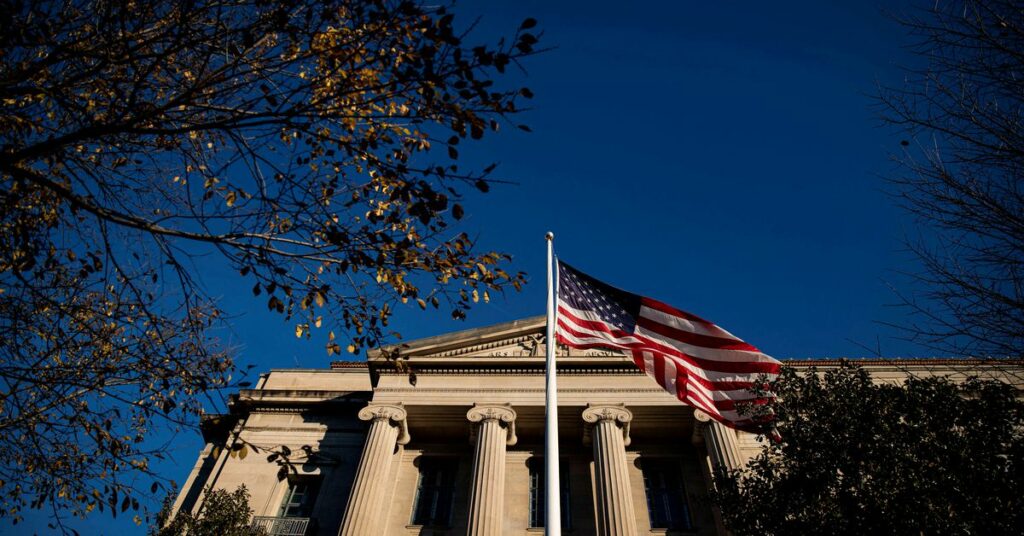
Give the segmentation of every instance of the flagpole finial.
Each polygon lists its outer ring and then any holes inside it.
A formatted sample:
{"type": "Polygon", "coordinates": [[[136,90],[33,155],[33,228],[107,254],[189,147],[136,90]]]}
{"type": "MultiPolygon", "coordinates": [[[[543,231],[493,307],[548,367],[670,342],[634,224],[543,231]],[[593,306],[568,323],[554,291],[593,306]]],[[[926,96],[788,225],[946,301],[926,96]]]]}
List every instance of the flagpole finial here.
{"type": "Polygon", "coordinates": [[[552,241],[554,237],[554,233],[552,232],[547,232],[545,235],[545,239],[549,241],[552,241]]]}

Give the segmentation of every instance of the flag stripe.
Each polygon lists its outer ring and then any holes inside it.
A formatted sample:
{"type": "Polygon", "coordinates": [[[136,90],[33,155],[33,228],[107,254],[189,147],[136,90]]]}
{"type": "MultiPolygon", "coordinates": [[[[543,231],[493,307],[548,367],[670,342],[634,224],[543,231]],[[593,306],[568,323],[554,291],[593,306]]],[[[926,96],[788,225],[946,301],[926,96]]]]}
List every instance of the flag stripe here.
{"type": "MultiPolygon", "coordinates": [[[[585,331],[564,321],[563,316],[559,317],[557,327],[560,340],[568,346],[578,348],[613,348],[625,350],[642,349],[642,344],[613,342],[608,338],[585,331]]],[[[691,372],[699,383],[709,388],[719,390],[732,390],[747,389],[754,385],[748,375],[740,375],[703,370],[681,358],[668,354],[662,353],[675,361],[677,366],[681,366],[691,372]]],[[[657,351],[654,355],[660,355],[657,351]]]]}
{"type": "Polygon", "coordinates": [[[759,431],[764,423],[739,414],[739,404],[765,404],[773,399],[772,393],[756,394],[750,390],[761,377],[771,379],[778,374],[781,363],[711,322],[653,299],[632,294],[607,285],[559,261],[556,334],[559,342],[574,348],[609,348],[623,351],[632,358],[635,364],[671,395],[684,402],[702,410],[718,421],[739,429],[759,431]]]}
{"type": "Polygon", "coordinates": [[[716,349],[679,341],[652,331],[638,323],[636,330],[636,335],[670,346],[683,353],[702,359],[713,361],[746,363],[753,362],[768,362],[760,352],[739,350],[716,349]]]}
{"type": "MultiPolygon", "coordinates": [[[[603,322],[579,318],[563,306],[559,306],[559,314],[567,315],[576,324],[583,327],[606,332],[616,339],[632,338],[634,342],[629,344],[641,345],[662,353],[670,353],[692,362],[702,369],[710,371],[744,373],[776,373],[778,369],[778,362],[773,360],[769,361],[755,361],[751,359],[734,361],[708,359],[684,352],[680,349],[653,338],[644,336],[640,333],[629,334],[613,328],[609,328],[603,322]]],[[[706,350],[700,353],[705,354],[706,350]]]]}
{"type": "Polygon", "coordinates": [[[679,329],[695,333],[732,340],[741,341],[737,337],[717,326],[689,320],[675,316],[656,307],[652,307],[653,301],[643,299],[641,309],[640,316],[646,317],[663,324],[679,329]]]}
{"type": "Polygon", "coordinates": [[[686,344],[708,348],[754,352],[760,352],[750,344],[738,340],[711,336],[684,330],[673,326],[664,324],[644,315],[643,310],[638,318],[637,325],[658,334],[686,344]]]}
{"type": "MultiPolygon", "coordinates": [[[[677,367],[681,367],[691,373],[688,377],[702,386],[718,390],[748,389],[755,384],[749,375],[740,375],[701,370],[685,360],[674,356],[655,353],[655,356],[664,356],[675,361],[677,367]]],[[[632,352],[635,347],[642,349],[642,345],[635,345],[609,342],[607,338],[585,333],[565,324],[559,318],[558,325],[560,340],[564,339],[563,343],[569,346],[581,348],[606,348],[610,347],[632,352]]]]}

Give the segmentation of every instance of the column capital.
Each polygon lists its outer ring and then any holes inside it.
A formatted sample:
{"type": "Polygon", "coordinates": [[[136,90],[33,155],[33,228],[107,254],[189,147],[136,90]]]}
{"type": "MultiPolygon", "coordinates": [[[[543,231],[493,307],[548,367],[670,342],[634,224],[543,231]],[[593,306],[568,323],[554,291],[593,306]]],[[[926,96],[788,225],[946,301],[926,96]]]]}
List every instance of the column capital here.
{"type": "Polygon", "coordinates": [[[694,409],[694,418],[701,423],[705,424],[711,422],[713,419],[709,414],[704,411],[700,409],[694,409]]]}
{"type": "MultiPolygon", "coordinates": [[[[507,429],[506,445],[515,445],[517,441],[517,437],[515,431],[515,422],[517,414],[510,404],[475,404],[466,414],[467,419],[472,423],[476,424],[491,420],[497,421],[507,429]]],[[[475,426],[471,436],[471,441],[475,440],[475,426]]]]}
{"type": "Polygon", "coordinates": [[[402,445],[408,444],[411,439],[408,431],[407,416],[407,411],[399,404],[378,404],[372,402],[358,412],[358,418],[364,421],[369,421],[386,420],[391,424],[399,427],[399,436],[397,440],[397,444],[402,445]]]}
{"type": "Polygon", "coordinates": [[[696,442],[703,439],[712,463],[712,467],[721,467],[730,471],[741,467],[742,463],[738,443],[738,438],[735,431],[712,417],[707,413],[699,409],[694,409],[694,416],[695,420],[692,441],[696,442]]]}
{"type": "Polygon", "coordinates": [[[691,443],[696,446],[699,445],[703,445],[705,441],[704,436],[705,429],[712,419],[707,413],[699,409],[694,409],[693,413],[694,417],[694,421],[691,439],[691,443]]]}
{"type": "Polygon", "coordinates": [[[614,423],[622,429],[624,445],[629,446],[631,442],[630,433],[630,426],[633,416],[632,412],[626,408],[624,404],[610,405],[612,404],[588,404],[587,408],[583,412],[582,417],[587,425],[584,429],[584,443],[589,443],[592,427],[602,421],[609,421],[614,423]]]}

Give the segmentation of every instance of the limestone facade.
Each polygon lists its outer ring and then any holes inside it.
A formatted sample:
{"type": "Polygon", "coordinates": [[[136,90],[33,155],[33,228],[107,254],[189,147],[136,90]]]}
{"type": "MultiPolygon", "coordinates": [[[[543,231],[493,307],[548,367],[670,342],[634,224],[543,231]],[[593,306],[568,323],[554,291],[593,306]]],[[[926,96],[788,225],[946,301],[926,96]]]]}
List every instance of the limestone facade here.
{"type": "MultiPolygon", "coordinates": [[[[540,317],[404,343],[400,352],[406,371],[373,354],[366,362],[337,362],[325,370],[282,369],[263,374],[256,385],[231,397],[230,414],[207,418],[203,428],[207,441],[175,504],[175,510],[200,511],[204,487],[232,490],[244,484],[250,493],[256,523],[278,535],[530,535],[543,533],[544,319],[540,317]]],[[[559,442],[561,455],[563,533],[578,535],[724,535],[708,499],[711,466],[740,467],[760,449],[755,437],[721,425],[673,398],[616,351],[558,349],[559,442]]],[[[950,375],[957,379],[978,371],[977,363],[951,360],[866,360],[876,380],[899,382],[909,373],[950,375]]],[[[829,367],[836,362],[817,360],[791,363],[829,367]]]]}

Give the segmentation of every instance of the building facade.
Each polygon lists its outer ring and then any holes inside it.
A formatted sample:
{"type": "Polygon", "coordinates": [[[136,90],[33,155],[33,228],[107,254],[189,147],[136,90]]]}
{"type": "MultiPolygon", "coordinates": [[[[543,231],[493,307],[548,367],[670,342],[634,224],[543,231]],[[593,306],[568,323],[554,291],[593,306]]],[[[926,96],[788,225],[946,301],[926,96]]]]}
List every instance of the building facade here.
{"type": "MultiPolygon", "coordinates": [[[[232,490],[243,484],[249,490],[256,524],[277,535],[526,535],[544,533],[544,317],[540,317],[413,341],[400,347],[400,365],[372,354],[366,362],[337,362],[325,370],[282,369],[263,374],[253,389],[244,389],[231,399],[229,414],[208,418],[202,427],[207,442],[174,505],[175,510],[200,511],[205,487],[232,490]]],[[[560,488],[563,533],[581,535],[702,535],[725,534],[708,498],[711,466],[740,467],[760,450],[755,436],[727,428],[669,395],[617,351],[573,350],[560,347],[558,351],[560,488]]],[[[964,376],[978,373],[977,362],[948,360],[865,360],[876,381],[900,381],[909,374],[964,376]]],[[[835,366],[835,360],[790,362],[799,366],[835,366]]]]}

